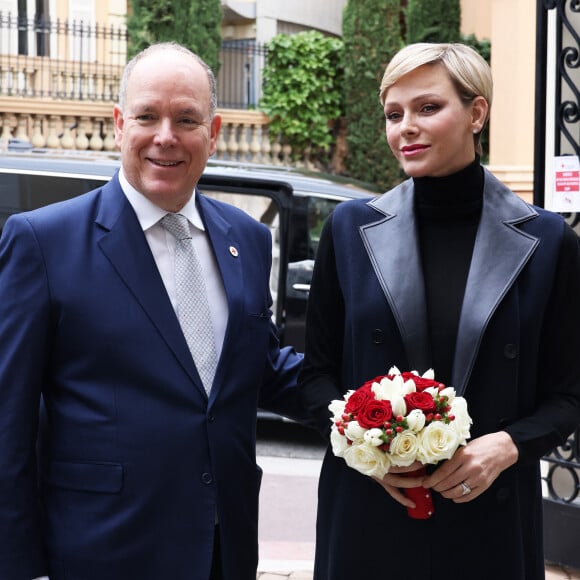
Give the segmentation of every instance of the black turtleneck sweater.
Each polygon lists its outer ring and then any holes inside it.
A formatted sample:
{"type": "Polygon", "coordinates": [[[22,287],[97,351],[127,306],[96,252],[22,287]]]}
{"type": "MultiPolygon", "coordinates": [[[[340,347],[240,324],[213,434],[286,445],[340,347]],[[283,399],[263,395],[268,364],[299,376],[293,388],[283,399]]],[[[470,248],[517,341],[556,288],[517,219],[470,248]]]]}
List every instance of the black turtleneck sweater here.
{"type": "Polygon", "coordinates": [[[477,230],[481,214],[483,199],[483,170],[477,157],[472,164],[454,174],[439,178],[431,177],[415,178],[415,207],[426,296],[432,363],[437,378],[446,384],[450,384],[459,318],[477,230]]]}

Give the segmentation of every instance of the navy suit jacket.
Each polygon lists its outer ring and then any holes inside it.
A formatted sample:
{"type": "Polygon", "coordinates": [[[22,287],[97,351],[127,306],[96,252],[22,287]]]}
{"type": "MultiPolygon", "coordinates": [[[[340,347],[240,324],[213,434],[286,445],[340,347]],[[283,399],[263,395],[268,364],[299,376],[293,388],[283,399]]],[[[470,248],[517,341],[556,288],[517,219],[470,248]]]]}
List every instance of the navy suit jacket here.
{"type": "Polygon", "coordinates": [[[268,284],[271,261],[270,231],[239,210],[197,194],[197,202],[223,279],[229,310],[226,336],[213,387],[208,400],[141,227],[115,176],[108,185],[72,200],[9,218],[0,241],[0,579],[27,580],[48,573],[52,580],[161,580],[207,580],[210,571],[215,517],[219,517],[225,580],[255,579],[257,560],[257,514],[261,472],[255,461],[256,406],[293,416],[301,414],[294,393],[301,357],[290,349],[280,349],[270,310],[271,300],[268,284]],[[44,403],[40,430],[37,426],[40,394],[44,403]]]}

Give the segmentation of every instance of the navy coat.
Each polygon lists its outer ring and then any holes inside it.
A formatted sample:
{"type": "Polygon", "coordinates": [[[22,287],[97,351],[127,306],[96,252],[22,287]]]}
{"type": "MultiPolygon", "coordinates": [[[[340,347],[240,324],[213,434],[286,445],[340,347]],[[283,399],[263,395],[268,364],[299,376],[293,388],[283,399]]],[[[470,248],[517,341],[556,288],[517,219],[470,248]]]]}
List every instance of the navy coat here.
{"type": "MultiPolygon", "coordinates": [[[[435,494],[435,514],[430,520],[414,520],[374,481],[350,468],[328,450],[320,478],[315,580],[347,580],[380,577],[405,577],[417,580],[536,580],[544,577],[539,459],[545,452],[564,442],[580,421],[580,341],[577,327],[580,320],[580,264],[577,238],[560,216],[526,204],[486,171],[483,204],[460,317],[451,385],[466,398],[473,421],[472,438],[503,429],[511,435],[519,449],[518,463],[502,473],[487,491],[471,502],[458,505],[435,494]]],[[[311,289],[305,362],[300,390],[304,401],[324,434],[330,429],[328,403],[396,365],[399,369],[423,372],[431,367],[423,277],[413,207],[413,182],[409,180],[370,202],[348,202],[337,207],[322,236],[311,289]]]]}
{"type": "Polygon", "coordinates": [[[268,230],[234,207],[197,195],[198,205],[222,276],[230,312],[223,349],[209,400],[206,395],[142,229],[115,176],[108,185],[72,200],[9,218],[0,241],[0,579],[27,580],[49,573],[51,580],[207,580],[211,564],[216,513],[219,517],[225,580],[255,580],[258,556],[257,543],[258,497],[261,475],[255,456],[256,406],[294,416],[299,413],[295,385],[301,357],[289,349],[280,350],[270,311],[269,277],[271,261],[271,242],[268,230]],[[39,489],[35,461],[39,399],[42,392],[45,410],[40,443],[39,489]]]}

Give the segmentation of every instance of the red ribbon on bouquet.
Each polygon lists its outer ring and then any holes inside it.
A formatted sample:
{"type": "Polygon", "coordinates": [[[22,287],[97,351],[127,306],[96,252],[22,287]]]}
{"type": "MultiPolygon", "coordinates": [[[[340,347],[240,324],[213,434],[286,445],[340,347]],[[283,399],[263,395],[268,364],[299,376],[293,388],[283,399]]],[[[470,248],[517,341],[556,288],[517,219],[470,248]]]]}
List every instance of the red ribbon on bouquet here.
{"type": "MultiPolygon", "coordinates": [[[[404,488],[404,492],[407,498],[411,499],[415,503],[416,507],[414,508],[407,508],[407,512],[410,517],[414,519],[429,519],[434,513],[434,505],[431,490],[420,486],[419,487],[409,488],[404,488]]],[[[426,473],[426,467],[422,467],[415,471],[406,473],[405,475],[411,477],[423,477],[426,473]]]]}

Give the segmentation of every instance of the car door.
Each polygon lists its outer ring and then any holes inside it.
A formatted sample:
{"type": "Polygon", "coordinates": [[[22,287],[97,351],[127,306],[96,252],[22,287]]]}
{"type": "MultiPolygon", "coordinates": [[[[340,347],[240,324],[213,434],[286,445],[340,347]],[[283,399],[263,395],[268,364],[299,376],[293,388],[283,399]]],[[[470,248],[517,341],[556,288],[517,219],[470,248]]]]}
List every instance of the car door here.
{"type": "Polygon", "coordinates": [[[288,257],[289,248],[288,241],[293,202],[291,186],[283,182],[272,181],[224,175],[209,175],[203,174],[197,186],[204,195],[238,207],[269,228],[272,235],[272,266],[270,280],[270,289],[273,301],[272,311],[274,321],[278,328],[282,344],[289,344],[285,339],[286,331],[286,308],[288,257]]]}
{"type": "Polygon", "coordinates": [[[289,232],[289,249],[286,291],[286,314],[284,339],[286,343],[294,345],[297,350],[303,351],[305,346],[305,331],[307,303],[314,264],[321,232],[325,221],[342,199],[306,192],[294,192],[293,203],[289,232]]]}

